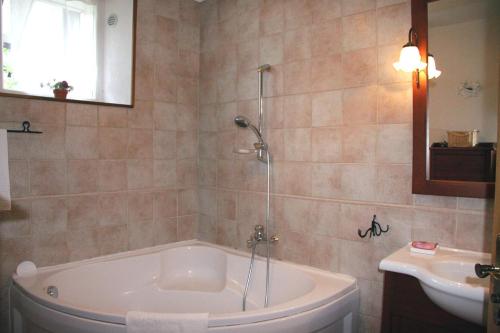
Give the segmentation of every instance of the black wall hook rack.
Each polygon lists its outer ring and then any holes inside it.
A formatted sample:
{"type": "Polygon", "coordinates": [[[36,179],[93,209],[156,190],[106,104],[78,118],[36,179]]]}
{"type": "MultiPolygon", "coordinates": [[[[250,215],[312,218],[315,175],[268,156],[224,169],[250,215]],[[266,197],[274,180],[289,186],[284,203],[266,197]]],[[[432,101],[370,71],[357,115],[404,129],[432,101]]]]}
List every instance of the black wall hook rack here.
{"type": "Polygon", "coordinates": [[[358,228],[358,233],[359,237],[364,238],[369,234],[370,239],[372,237],[379,236],[383,233],[385,233],[389,231],[390,226],[388,225],[387,224],[385,231],[381,226],[376,220],[377,219],[376,215],[373,215],[373,219],[371,223],[371,227],[364,232],[364,233],[359,229],[358,228]]]}
{"type": "Polygon", "coordinates": [[[16,130],[8,129],[7,132],[12,133],[19,133],[36,134],[41,134],[44,132],[38,131],[33,131],[30,129],[31,123],[28,121],[24,121],[22,124],[22,129],[18,130],[16,130]]]}

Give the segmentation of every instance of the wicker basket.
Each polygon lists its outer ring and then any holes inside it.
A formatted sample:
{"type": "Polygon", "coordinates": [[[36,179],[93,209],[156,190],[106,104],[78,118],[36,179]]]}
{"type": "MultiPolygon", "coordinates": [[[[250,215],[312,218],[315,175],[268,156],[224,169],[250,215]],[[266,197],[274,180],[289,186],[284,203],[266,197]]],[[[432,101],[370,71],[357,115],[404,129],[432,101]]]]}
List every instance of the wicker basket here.
{"type": "Polygon", "coordinates": [[[451,147],[472,147],[476,145],[477,143],[477,135],[479,131],[478,130],[474,130],[472,131],[447,131],[448,137],[448,146],[451,147]]]}

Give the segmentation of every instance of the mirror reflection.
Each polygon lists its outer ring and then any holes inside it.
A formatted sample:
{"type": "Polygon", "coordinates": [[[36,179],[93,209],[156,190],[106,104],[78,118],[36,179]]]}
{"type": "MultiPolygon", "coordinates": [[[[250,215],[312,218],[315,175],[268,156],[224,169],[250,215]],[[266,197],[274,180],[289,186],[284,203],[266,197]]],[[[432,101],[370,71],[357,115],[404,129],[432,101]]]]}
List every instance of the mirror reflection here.
{"type": "Polygon", "coordinates": [[[2,24],[2,64],[1,91],[5,93],[57,98],[128,105],[132,104],[134,13],[134,0],[2,0],[1,12],[2,24]]]}
{"type": "Polygon", "coordinates": [[[429,60],[428,103],[428,142],[429,146],[428,171],[428,179],[440,180],[482,181],[491,182],[495,180],[495,168],[497,131],[498,96],[499,88],[500,2],[496,0],[440,0],[428,4],[428,53],[433,55],[433,65],[429,60]]]}

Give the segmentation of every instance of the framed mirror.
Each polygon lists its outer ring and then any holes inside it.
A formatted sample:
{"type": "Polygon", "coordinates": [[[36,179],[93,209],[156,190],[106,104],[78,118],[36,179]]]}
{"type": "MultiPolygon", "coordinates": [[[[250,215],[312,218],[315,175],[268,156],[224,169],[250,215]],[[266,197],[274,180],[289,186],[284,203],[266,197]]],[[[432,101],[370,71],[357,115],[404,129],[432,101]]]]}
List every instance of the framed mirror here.
{"type": "Polygon", "coordinates": [[[412,25],[418,37],[418,47],[423,61],[427,63],[425,70],[413,73],[413,193],[436,195],[485,198],[494,196],[495,171],[499,99],[500,57],[500,2],[496,0],[412,0],[412,25]]]}
{"type": "Polygon", "coordinates": [[[0,95],[84,103],[103,104],[132,107],[134,92],[135,32],[137,0],[2,0],[1,11],[1,33],[2,51],[0,55],[0,61],[2,65],[2,76],[0,76],[0,95]]]}

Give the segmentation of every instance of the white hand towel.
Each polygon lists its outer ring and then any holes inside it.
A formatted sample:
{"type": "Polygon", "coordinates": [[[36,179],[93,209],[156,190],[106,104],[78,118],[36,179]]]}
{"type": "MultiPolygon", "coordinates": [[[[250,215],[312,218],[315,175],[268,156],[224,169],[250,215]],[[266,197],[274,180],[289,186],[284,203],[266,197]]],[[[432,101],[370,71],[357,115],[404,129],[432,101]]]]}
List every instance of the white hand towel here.
{"type": "Polygon", "coordinates": [[[8,155],[7,132],[5,129],[0,129],[0,210],[11,210],[10,184],[9,175],[8,155]]]}
{"type": "Polygon", "coordinates": [[[129,311],[126,316],[127,333],[206,333],[208,330],[208,313],[195,313],[191,314],[179,313],[152,313],[136,311],[129,311]]]}

